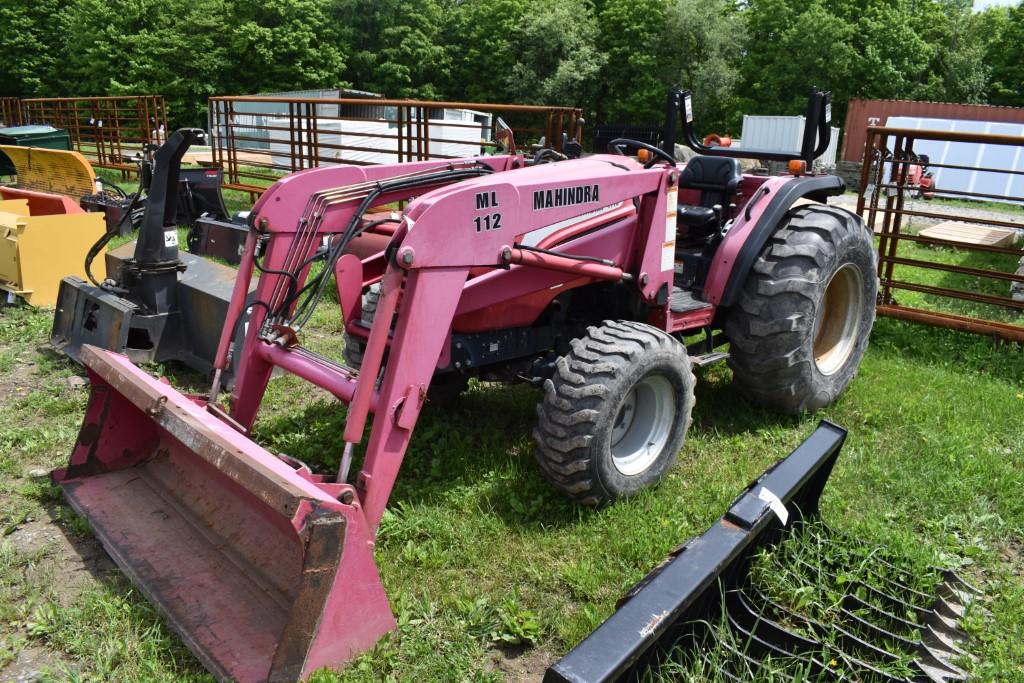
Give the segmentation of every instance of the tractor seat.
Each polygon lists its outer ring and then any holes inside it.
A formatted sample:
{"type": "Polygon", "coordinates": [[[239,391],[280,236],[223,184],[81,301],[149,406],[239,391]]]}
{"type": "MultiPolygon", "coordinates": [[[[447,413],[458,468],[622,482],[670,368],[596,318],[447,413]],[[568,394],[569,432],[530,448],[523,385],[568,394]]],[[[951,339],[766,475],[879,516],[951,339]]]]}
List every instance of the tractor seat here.
{"type": "Polygon", "coordinates": [[[679,188],[701,190],[701,206],[710,208],[716,204],[727,207],[735,195],[742,178],[739,163],[735,158],[705,156],[699,155],[692,158],[680,173],[679,188]]]}

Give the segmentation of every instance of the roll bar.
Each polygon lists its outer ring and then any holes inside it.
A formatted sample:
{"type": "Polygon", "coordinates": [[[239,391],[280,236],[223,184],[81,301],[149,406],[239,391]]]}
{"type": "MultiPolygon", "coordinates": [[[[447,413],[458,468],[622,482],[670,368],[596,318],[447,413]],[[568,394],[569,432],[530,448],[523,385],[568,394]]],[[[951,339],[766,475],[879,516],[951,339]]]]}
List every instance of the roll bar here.
{"type": "Polygon", "coordinates": [[[693,130],[692,92],[674,89],[669,92],[663,149],[670,154],[674,153],[674,146],[679,125],[680,113],[682,114],[683,141],[689,148],[702,155],[780,161],[803,160],[809,166],[824,153],[829,144],[831,136],[831,92],[821,91],[814,87],[809,95],[801,148],[798,153],[742,148],[710,147],[697,140],[693,130]]]}

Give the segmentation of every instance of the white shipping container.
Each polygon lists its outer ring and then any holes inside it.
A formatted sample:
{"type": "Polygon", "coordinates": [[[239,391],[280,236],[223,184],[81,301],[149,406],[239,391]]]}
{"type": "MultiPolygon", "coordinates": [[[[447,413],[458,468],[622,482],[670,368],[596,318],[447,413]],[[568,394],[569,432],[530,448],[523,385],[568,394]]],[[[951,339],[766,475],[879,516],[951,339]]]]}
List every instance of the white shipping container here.
{"type": "MultiPolygon", "coordinates": [[[[802,144],[805,116],[778,116],[744,115],[741,138],[743,149],[798,153],[802,144]]],[[[829,145],[819,160],[822,164],[835,165],[837,156],[839,128],[832,127],[829,145]]]]}

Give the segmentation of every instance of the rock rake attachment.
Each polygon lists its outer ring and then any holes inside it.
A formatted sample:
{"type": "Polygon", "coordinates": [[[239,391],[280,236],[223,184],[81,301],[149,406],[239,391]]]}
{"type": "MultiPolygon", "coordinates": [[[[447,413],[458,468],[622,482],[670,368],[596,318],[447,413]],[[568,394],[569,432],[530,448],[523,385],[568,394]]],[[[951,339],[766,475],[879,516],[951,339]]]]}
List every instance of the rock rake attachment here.
{"type": "Polygon", "coordinates": [[[806,441],[747,488],[713,527],[680,548],[625,596],[616,612],[571,652],[547,670],[544,683],[636,680],[661,668],[716,676],[723,681],[744,681],[759,678],[832,681],[939,682],[968,680],[955,660],[969,657],[962,648],[967,635],[958,627],[967,607],[981,593],[951,571],[912,568],[902,559],[828,528],[818,517],[819,498],[844,441],[845,430],[824,421],[806,441]],[[824,607],[817,616],[792,606],[781,586],[791,595],[811,592],[824,607]],[[935,595],[920,591],[921,583],[936,585],[935,595]]]}

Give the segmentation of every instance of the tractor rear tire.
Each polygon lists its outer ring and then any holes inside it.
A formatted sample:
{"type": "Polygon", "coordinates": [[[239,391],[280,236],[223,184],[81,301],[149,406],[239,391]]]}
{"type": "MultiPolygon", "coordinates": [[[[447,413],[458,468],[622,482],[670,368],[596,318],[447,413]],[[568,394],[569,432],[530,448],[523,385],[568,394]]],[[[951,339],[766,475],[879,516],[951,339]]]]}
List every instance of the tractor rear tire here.
{"type": "MultiPolygon", "coordinates": [[[[434,375],[427,393],[427,401],[444,408],[453,405],[468,386],[469,378],[461,373],[450,372],[434,375]]],[[[362,365],[367,339],[350,335],[346,332],[344,336],[344,345],[342,356],[346,364],[353,369],[359,369],[362,365]]],[[[362,310],[360,321],[367,328],[372,327],[380,297],[381,287],[379,283],[371,285],[362,300],[362,310]]]]}
{"type": "Polygon", "coordinates": [[[599,326],[589,327],[585,335],[572,341],[570,351],[556,362],[554,376],[544,382],[544,396],[537,408],[539,422],[533,433],[537,445],[536,456],[545,477],[558,489],[581,504],[594,505],[631,495],[661,480],[675,461],[691,422],[695,382],[686,348],[667,333],[645,324],[628,321],[606,321],[599,326]]]}
{"type": "Polygon", "coordinates": [[[766,245],[748,275],[738,302],[726,315],[725,332],[730,344],[729,364],[738,388],[752,402],[792,415],[827,407],[845,390],[859,368],[874,321],[878,281],[876,272],[877,256],[870,231],[857,215],[826,205],[807,205],[791,210],[766,245]]]}

